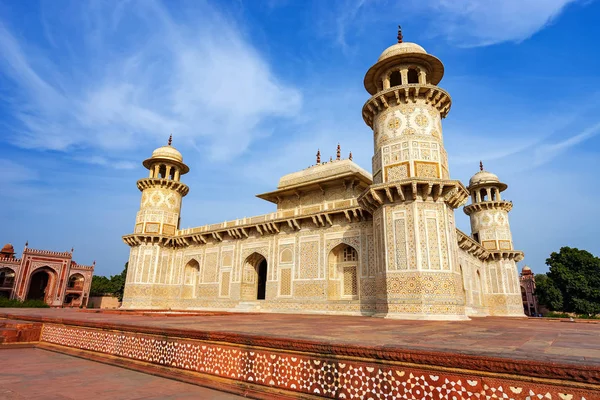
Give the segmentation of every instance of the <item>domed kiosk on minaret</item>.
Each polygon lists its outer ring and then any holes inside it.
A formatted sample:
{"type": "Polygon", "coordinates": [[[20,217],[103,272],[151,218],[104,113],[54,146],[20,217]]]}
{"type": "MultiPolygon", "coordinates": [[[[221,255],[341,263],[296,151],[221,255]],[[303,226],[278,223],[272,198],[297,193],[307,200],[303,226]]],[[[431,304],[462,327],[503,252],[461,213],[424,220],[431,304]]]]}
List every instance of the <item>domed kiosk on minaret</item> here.
{"type": "Polygon", "coordinates": [[[174,180],[179,180],[179,176],[189,172],[189,167],[183,163],[183,158],[180,152],[176,148],[172,146],[172,135],[170,135],[167,146],[162,146],[154,150],[151,157],[143,161],[143,165],[150,171],[150,178],[160,178],[174,180]]]}

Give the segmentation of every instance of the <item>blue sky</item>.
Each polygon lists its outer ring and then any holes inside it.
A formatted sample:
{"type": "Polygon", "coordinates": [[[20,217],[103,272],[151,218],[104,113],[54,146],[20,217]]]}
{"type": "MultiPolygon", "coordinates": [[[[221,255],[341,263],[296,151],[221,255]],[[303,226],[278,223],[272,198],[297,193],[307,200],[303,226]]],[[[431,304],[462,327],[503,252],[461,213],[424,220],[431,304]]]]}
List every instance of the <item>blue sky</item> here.
{"type": "MultiPolygon", "coordinates": [[[[384,49],[395,42],[397,24],[402,24],[405,41],[417,42],[443,61],[447,71],[440,85],[451,94],[454,106],[444,122],[445,145],[449,155],[451,176],[466,183],[480,161],[510,186],[503,196],[515,202],[510,217],[515,246],[526,253],[525,262],[536,272],[546,272],[545,259],[564,245],[582,248],[600,256],[598,161],[600,150],[600,58],[597,41],[600,34],[600,1],[565,0],[439,0],[243,1],[221,2],[183,1],[0,1],[0,203],[2,211],[0,242],[12,242],[20,252],[26,240],[35,248],[63,251],[75,247],[75,260],[85,265],[97,260],[97,275],[120,273],[129,251],[120,236],[131,232],[141,196],[134,183],[148,173],[140,164],[154,148],[165,144],[170,133],[192,171],[184,179],[191,191],[184,200],[181,227],[189,227],[271,212],[275,206],[253,196],[276,188],[279,176],[313,165],[317,147],[327,159],[340,142],[344,153],[352,151],[356,162],[370,171],[373,135],[361,118],[361,107],[369,97],[362,85],[364,74],[384,49]]],[[[457,210],[459,228],[469,232],[469,221],[461,210],[457,210]]]]}

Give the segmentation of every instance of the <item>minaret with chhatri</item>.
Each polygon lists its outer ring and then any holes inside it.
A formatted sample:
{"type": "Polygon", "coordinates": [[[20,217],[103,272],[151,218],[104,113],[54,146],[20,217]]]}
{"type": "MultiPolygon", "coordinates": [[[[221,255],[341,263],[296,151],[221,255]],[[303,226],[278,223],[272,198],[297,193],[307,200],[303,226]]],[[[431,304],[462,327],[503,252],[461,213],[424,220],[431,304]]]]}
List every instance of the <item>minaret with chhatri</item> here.
{"type": "Polygon", "coordinates": [[[181,176],[189,172],[189,168],[183,161],[181,153],[172,146],[172,134],[168,140],[168,144],[154,150],[151,157],[143,161],[143,166],[149,170],[149,177],[137,180],[137,187],[142,192],[140,207],[136,217],[134,233],[126,242],[132,249],[130,255],[127,280],[123,305],[138,304],[145,301],[151,303],[153,298],[160,297],[180,297],[183,288],[174,286],[167,287],[154,284],[169,282],[175,272],[173,268],[172,252],[168,251],[169,242],[179,228],[180,214],[182,199],[189,191],[189,187],[180,181],[181,176]]]}
{"type": "Polygon", "coordinates": [[[513,205],[511,201],[503,200],[500,194],[509,187],[500,181],[497,175],[483,169],[483,162],[480,162],[480,170],[470,180],[468,189],[471,195],[471,204],[464,207],[464,212],[470,217],[472,236],[479,243],[491,254],[488,260],[489,291],[486,301],[494,311],[494,315],[513,315],[522,316],[523,310],[519,279],[516,262],[522,259],[523,255],[522,251],[514,250],[512,236],[509,224],[508,212],[512,209],[513,205]]]}
{"type": "Polygon", "coordinates": [[[441,119],[446,117],[451,107],[451,99],[447,92],[437,86],[444,74],[444,67],[440,60],[429,54],[419,45],[403,41],[402,32],[398,29],[398,43],[386,49],[367,73],[364,80],[365,88],[372,96],[363,106],[363,117],[367,125],[373,129],[374,147],[375,153],[372,160],[373,183],[368,191],[359,197],[359,202],[373,214],[377,272],[377,312],[387,317],[437,319],[465,319],[464,301],[457,253],[458,249],[453,210],[462,205],[468,197],[468,191],[460,181],[450,179],[447,154],[444,148],[441,119]]]}

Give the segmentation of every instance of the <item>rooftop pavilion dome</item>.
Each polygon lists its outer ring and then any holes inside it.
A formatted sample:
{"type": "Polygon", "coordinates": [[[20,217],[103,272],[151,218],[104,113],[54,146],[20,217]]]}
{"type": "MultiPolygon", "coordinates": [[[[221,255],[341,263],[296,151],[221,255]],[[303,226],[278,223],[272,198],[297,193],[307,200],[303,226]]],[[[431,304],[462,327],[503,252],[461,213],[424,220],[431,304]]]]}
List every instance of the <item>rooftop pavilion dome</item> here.
{"type": "Polygon", "coordinates": [[[168,141],[168,145],[160,147],[154,150],[151,157],[143,161],[143,165],[150,170],[151,165],[161,161],[170,162],[177,165],[181,168],[181,174],[189,173],[189,167],[183,163],[183,158],[181,153],[177,149],[172,146],[172,134],[168,141]]]}
{"type": "Polygon", "coordinates": [[[488,171],[484,170],[482,162],[480,162],[480,171],[473,175],[469,181],[469,186],[470,188],[478,186],[487,185],[491,184],[500,188],[500,191],[504,191],[508,186],[500,181],[497,175],[488,171]]]}
{"type": "Polygon", "coordinates": [[[341,182],[345,182],[349,185],[351,184],[364,189],[372,183],[372,175],[353,162],[352,151],[347,159],[341,159],[341,148],[338,143],[336,154],[336,159],[330,158],[330,160],[322,162],[320,149],[316,155],[316,164],[302,170],[285,175],[280,178],[277,190],[270,192],[257,195],[258,197],[271,202],[277,203],[279,198],[286,195],[296,194],[302,191],[318,190],[323,191],[325,186],[337,185],[341,182]]]}
{"type": "Polygon", "coordinates": [[[444,67],[441,61],[436,57],[427,53],[423,47],[415,43],[409,42],[403,42],[403,37],[400,27],[398,27],[398,42],[384,50],[379,57],[377,62],[370,68],[365,76],[364,81],[365,88],[372,96],[380,91],[379,82],[381,75],[391,68],[398,65],[417,65],[423,68],[427,71],[427,76],[426,83],[430,85],[437,85],[442,79],[444,72],[444,67]]]}
{"type": "Polygon", "coordinates": [[[385,49],[382,53],[378,59],[378,63],[384,60],[392,57],[399,54],[413,53],[417,53],[428,54],[423,47],[415,43],[409,42],[403,42],[401,43],[397,43],[385,49]]]}
{"type": "Polygon", "coordinates": [[[0,253],[5,254],[14,254],[14,248],[12,244],[8,243],[4,245],[0,251],[0,253]]]}

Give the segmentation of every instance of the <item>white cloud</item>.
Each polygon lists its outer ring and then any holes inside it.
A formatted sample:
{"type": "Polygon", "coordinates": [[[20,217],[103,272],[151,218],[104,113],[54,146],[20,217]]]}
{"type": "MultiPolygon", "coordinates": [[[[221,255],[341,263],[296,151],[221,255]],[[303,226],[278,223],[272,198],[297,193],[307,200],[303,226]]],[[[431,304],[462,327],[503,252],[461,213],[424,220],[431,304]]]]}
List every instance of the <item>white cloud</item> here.
{"type": "MultiPolygon", "coordinates": [[[[3,97],[19,124],[11,133],[9,141],[21,147],[67,151],[82,150],[89,152],[121,152],[142,147],[148,142],[155,144],[164,141],[169,133],[174,133],[176,143],[201,144],[200,148],[208,149],[208,156],[215,159],[229,159],[242,152],[257,138],[266,134],[262,125],[268,117],[294,117],[301,107],[302,95],[297,89],[279,80],[263,57],[232,23],[207,6],[197,4],[182,15],[173,16],[158,2],[145,1],[123,4],[117,8],[101,3],[91,3],[69,10],[69,18],[75,26],[45,20],[45,35],[50,43],[51,52],[36,47],[15,35],[0,21],[0,72],[11,79],[16,89],[9,97],[3,97]]],[[[97,158],[94,164],[105,165],[110,160],[97,158]]]]}
{"type": "Polygon", "coordinates": [[[534,165],[538,166],[547,163],[557,156],[566,151],[570,148],[579,144],[599,134],[600,134],[600,122],[585,129],[581,132],[557,143],[549,143],[543,144],[535,148],[533,153],[534,165]]]}
{"type": "Polygon", "coordinates": [[[355,20],[357,16],[365,4],[365,0],[347,0],[342,8],[344,11],[337,13],[336,17],[337,31],[337,41],[342,47],[345,51],[348,47],[346,40],[346,33],[347,26],[351,24],[353,20],[355,20]]]}
{"type": "Polygon", "coordinates": [[[139,163],[129,161],[121,160],[116,160],[97,155],[86,157],[75,157],[76,161],[82,162],[93,165],[105,166],[120,170],[127,169],[133,169],[137,167],[139,163]]]}
{"type": "Polygon", "coordinates": [[[553,19],[559,15],[568,4],[573,3],[578,0],[440,0],[427,3],[437,13],[435,25],[450,41],[465,46],[485,46],[508,41],[519,42],[527,39],[551,23],[553,19]]]}
{"type": "Polygon", "coordinates": [[[337,41],[343,49],[347,49],[347,33],[356,30],[361,33],[364,25],[401,23],[405,21],[414,21],[417,17],[427,25],[425,31],[430,35],[443,37],[455,46],[464,47],[486,46],[504,42],[520,42],[527,39],[550,24],[570,4],[584,0],[411,0],[400,1],[385,0],[382,8],[382,1],[348,0],[341,0],[333,13],[337,29],[335,33],[337,41]]]}
{"type": "Polygon", "coordinates": [[[4,159],[0,159],[0,171],[2,171],[2,184],[6,186],[7,185],[31,181],[38,179],[38,174],[33,170],[23,165],[10,160],[4,159]]]}

